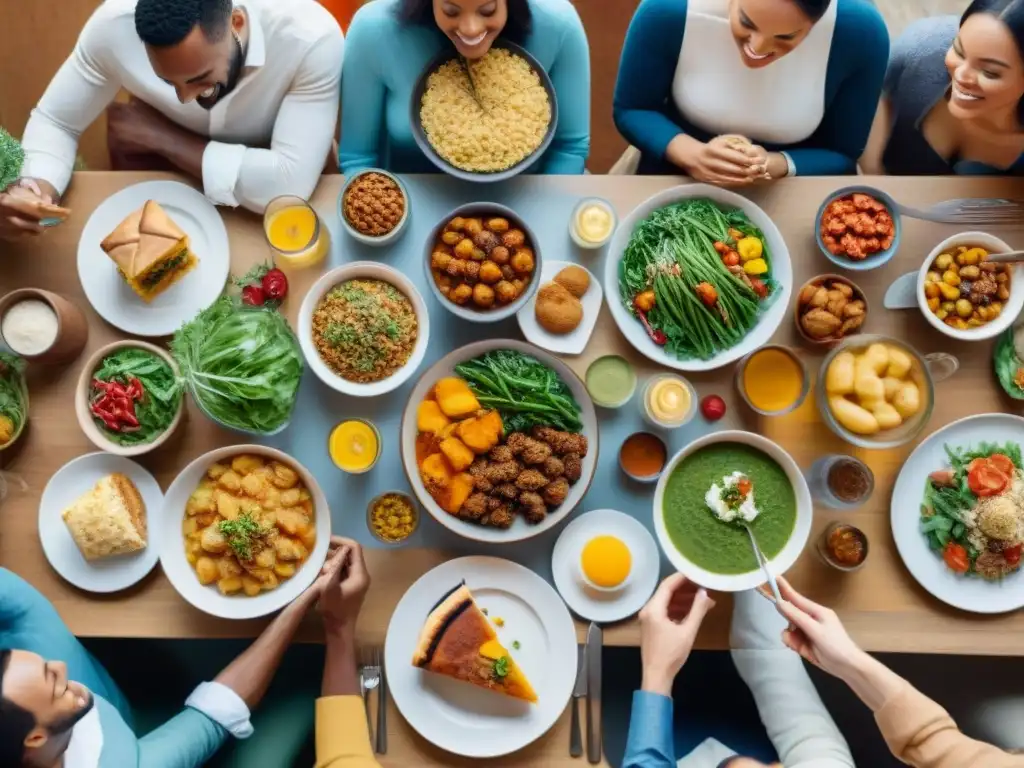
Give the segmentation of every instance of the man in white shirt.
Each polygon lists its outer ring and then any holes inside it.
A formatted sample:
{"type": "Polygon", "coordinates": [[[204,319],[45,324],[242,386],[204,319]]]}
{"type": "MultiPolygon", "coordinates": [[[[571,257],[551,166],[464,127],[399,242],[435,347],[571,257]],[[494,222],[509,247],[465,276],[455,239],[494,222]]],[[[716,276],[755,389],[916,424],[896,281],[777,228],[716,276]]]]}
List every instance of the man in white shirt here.
{"type": "Polygon", "coordinates": [[[309,197],[324,167],[335,135],[344,40],[334,16],[314,0],[204,0],[105,0],[86,23],[73,52],[58,71],[29,119],[23,138],[25,157],[21,181],[0,196],[0,236],[42,232],[38,203],[57,201],[71,179],[79,135],[107,106],[110,143],[126,152],[163,158],[173,166],[201,180],[206,196],[217,205],[242,206],[260,213],[270,199],[283,193],[309,197]],[[129,104],[110,104],[122,87],[134,97],[129,104]]]}

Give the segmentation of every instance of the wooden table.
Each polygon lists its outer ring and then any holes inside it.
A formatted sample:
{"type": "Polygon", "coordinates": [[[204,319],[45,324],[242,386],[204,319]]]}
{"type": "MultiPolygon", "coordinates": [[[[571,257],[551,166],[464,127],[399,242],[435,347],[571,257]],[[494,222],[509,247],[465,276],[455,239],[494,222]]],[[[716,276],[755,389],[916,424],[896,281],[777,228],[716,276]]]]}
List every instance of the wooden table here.
{"type": "MultiPolygon", "coordinates": [[[[918,586],[898,559],[889,524],[890,496],[898,472],[913,445],[894,450],[867,452],[853,449],[834,436],[821,421],[812,397],[789,416],[766,419],[743,413],[744,426],[778,441],[805,467],[818,455],[830,452],[856,453],[872,467],[877,487],[869,503],[853,514],[873,544],[869,563],[855,575],[842,575],[823,566],[809,547],[788,576],[812,598],[836,608],[854,638],[867,650],[1005,655],[1024,654],[1024,612],[992,617],[975,616],[946,607],[918,586]]],[[[245,638],[259,633],[263,621],[228,622],[205,615],[181,600],[158,569],[134,589],[108,597],[84,594],[62,581],[47,564],[36,534],[38,500],[48,478],[69,459],[93,450],[73,419],[72,396],[78,365],[30,371],[31,423],[17,448],[0,456],[7,469],[23,475],[31,489],[6,499],[0,514],[0,563],[26,578],[50,598],[71,629],[80,636],[245,638]]],[[[926,434],[964,416],[1017,409],[998,387],[991,370],[992,341],[958,345],[932,329],[916,311],[892,312],[881,308],[883,291],[898,275],[916,268],[935,244],[959,228],[905,219],[901,250],[886,268],[851,276],[865,291],[871,304],[865,330],[904,338],[923,353],[951,349],[961,360],[961,372],[937,386],[937,404],[926,434]]],[[[117,190],[146,179],[172,177],[154,174],[78,173],[65,202],[75,213],[68,222],[41,238],[4,246],[0,291],[27,286],[44,287],[68,296],[87,312],[90,324],[89,351],[119,336],[91,310],[79,284],[75,260],[80,233],[93,208],[117,190]]],[[[815,213],[823,197],[850,180],[833,178],[787,179],[748,193],[776,222],[790,248],[797,286],[813,275],[834,270],[814,244],[815,213]]],[[[381,643],[394,606],[413,580],[448,557],[441,550],[405,549],[398,553],[376,549],[367,552],[374,581],[359,623],[359,639],[366,643],[381,643]]],[[[948,198],[977,196],[1024,197],[1024,183],[1008,178],[864,178],[907,204],[922,206],[948,198]]],[[[607,198],[622,217],[648,196],[680,182],[672,177],[526,177],[513,183],[607,198]]],[[[210,423],[193,409],[186,424],[166,446],[141,460],[166,488],[181,467],[200,453],[238,440],[210,423]]],[[[259,218],[245,212],[224,210],[231,246],[233,272],[239,275],[268,256],[259,218]]],[[[566,361],[580,374],[599,355],[615,352],[631,359],[643,374],[655,369],[627,345],[605,307],[586,354],[566,361]]],[[[461,765],[409,732],[395,716],[388,765],[461,765]]],[[[553,732],[527,750],[497,764],[567,765],[567,715],[553,732]]],[[[697,644],[705,649],[728,647],[729,601],[721,599],[718,609],[709,616],[697,644]]],[[[732,366],[719,371],[690,376],[701,392],[721,392],[736,410],[732,366]]],[[[333,216],[342,178],[325,175],[312,201],[323,216],[333,216]]],[[[634,621],[607,629],[606,644],[638,645],[640,632],[634,621]]],[[[286,311],[292,321],[302,296],[317,274],[294,273],[286,311]]],[[[1024,245],[1024,224],[991,230],[1017,247],[1024,245]]],[[[832,521],[846,516],[819,508],[815,514],[812,538],[832,521]]],[[[775,336],[776,342],[800,345],[789,316],[775,336]]],[[[302,639],[317,640],[320,632],[313,621],[302,632],[302,639]]],[[[808,349],[809,368],[816,372],[822,353],[808,349]]]]}

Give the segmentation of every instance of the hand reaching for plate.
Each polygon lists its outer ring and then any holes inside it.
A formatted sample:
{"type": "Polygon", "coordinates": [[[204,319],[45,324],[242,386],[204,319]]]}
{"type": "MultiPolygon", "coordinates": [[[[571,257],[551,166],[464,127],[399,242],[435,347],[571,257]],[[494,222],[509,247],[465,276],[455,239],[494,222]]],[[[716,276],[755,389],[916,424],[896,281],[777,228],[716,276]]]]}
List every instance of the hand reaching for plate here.
{"type": "Polygon", "coordinates": [[[344,630],[353,631],[370,582],[361,546],[354,540],[332,536],[327,562],[313,587],[319,585],[321,589],[318,606],[323,618],[325,629],[329,634],[344,630]]]}
{"type": "Polygon", "coordinates": [[[64,219],[70,214],[69,210],[53,204],[55,190],[44,182],[42,186],[34,180],[25,178],[18,181],[0,193],[0,239],[9,240],[28,235],[36,235],[44,232],[46,228],[40,221],[49,218],[64,219]]]}
{"type": "Polygon", "coordinates": [[[674,679],[690,655],[695,639],[706,614],[715,606],[715,602],[704,589],[688,581],[684,575],[676,573],[662,582],[649,602],[640,612],[641,634],[641,652],[643,671],[642,690],[670,696],[674,679]]]}

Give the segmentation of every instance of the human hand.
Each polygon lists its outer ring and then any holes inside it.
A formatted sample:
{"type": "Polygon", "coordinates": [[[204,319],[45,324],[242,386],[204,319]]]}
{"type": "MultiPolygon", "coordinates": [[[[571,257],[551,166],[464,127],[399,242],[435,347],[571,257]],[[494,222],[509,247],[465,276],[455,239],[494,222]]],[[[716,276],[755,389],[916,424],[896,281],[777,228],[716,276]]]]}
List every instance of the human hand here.
{"type": "Polygon", "coordinates": [[[642,690],[670,696],[674,679],[688,658],[705,615],[716,605],[704,589],[690,582],[681,574],[677,573],[665,579],[639,615],[641,627],[641,654],[643,670],[642,690]]]}
{"type": "Polygon", "coordinates": [[[23,178],[16,182],[0,193],[0,239],[11,240],[27,235],[40,234],[47,229],[39,222],[48,217],[65,218],[70,214],[69,210],[53,204],[55,190],[44,182],[40,184],[35,179],[23,178]]]}
{"type": "Polygon", "coordinates": [[[108,145],[121,153],[132,154],[144,154],[152,152],[159,147],[166,133],[163,129],[170,123],[166,117],[156,109],[138,99],[132,98],[128,103],[114,102],[107,109],[107,123],[108,145]]]}
{"type": "Polygon", "coordinates": [[[370,585],[370,580],[361,546],[354,540],[334,536],[331,540],[329,557],[317,582],[322,584],[318,605],[327,633],[336,633],[344,630],[353,631],[364,599],[370,585]]]}
{"type": "Polygon", "coordinates": [[[790,622],[782,637],[784,644],[814,665],[834,676],[844,679],[864,654],[849,636],[835,612],[808,599],[794,589],[784,577],[778,576],[777,581],[783,601],[776,604],[777,610],[790,622]]]}
{"type": "Polygon", "coordinates": [[[705,143],[696,142],[691,147],[686,158],[686,170],[694,179],[721,186],[744,186],[752,183],[763,175],[763,159],[758,149],[743,137],[726,135],[716,137],[705,143]]]}

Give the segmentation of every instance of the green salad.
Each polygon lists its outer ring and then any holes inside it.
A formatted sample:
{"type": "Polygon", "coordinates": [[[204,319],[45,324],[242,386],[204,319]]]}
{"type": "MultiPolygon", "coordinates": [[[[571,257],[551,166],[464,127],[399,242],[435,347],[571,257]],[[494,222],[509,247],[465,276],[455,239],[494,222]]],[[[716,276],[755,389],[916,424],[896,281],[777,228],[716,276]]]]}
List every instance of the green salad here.
{"type": "Polygon", "coordinates": [[[145,349],[134,347],[126,347],[106,356],[94,372],[90,387],[89,402],[90,412],[97,426],[107,438],[122,446],[136,446],[152,442],[169,428],[180,408],[182,396],[182,387],[170,365],[161,357],[145,349]]]}
{"type": "Polygon", "coordinates": [[[10,443],[20,432],[28,416],[25,384],[24,379],[25,362],[21,357],[0,350],[0,449],[10,443]]]}

